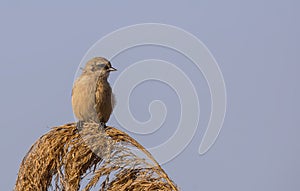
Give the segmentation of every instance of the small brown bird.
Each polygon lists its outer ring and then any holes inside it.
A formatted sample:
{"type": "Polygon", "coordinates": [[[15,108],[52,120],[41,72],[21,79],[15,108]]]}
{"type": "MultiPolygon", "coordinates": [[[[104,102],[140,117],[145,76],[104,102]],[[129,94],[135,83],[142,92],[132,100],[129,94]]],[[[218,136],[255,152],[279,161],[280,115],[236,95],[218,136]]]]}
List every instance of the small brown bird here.
{"type": "Polygon", "coordinates": [[[84,68],[80,77],[75,81],[72,92],[72,103],[73,111],[75,115],[79,121],[77,127],[82,128],[83,122],[87,122],[92,121],[99,123],[103,127],[105,127],[105,123],[108,121],[113,109],[114,105],[114,96],[111,89],[110,85],[107,80],[111,71],[116,71],[116,69],[112,67],[110,62],[106,59],[102,57],[95,57],[87,62],[84,68]]]}

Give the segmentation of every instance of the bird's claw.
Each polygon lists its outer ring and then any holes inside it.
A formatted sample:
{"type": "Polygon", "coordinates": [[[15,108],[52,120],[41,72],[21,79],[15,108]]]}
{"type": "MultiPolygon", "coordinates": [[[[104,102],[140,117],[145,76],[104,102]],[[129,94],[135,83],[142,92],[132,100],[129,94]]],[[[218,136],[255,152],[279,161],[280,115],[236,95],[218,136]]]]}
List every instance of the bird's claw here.
{"type": "Polygon", "coordinates": [[[80,131],[83,129],[84,121],[79,120],[76,124],[77,129],[80,131]]]}
{"type": "Polygon", "coordinates": [[[106,124],[104,122],[100,122],[99,125],[100,126],[97,128],[102,129],[106,128],[106,124]]]}

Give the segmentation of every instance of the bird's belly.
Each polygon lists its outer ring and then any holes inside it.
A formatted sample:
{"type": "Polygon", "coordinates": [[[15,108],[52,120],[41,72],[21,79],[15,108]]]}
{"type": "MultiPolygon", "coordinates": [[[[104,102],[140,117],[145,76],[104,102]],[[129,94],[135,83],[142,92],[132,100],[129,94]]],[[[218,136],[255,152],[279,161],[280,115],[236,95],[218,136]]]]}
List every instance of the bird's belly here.
{"type": "Polygon", "coordinates": [[[107,122],[112,112],[113,108],[113,101],[111,88],[107,82],[103,82],[99,81],[95,83],[96,79],[86,78],[82,78],[76,81],[75,85],[73,89],[72,102],[73,110],[76,117],[80,120],[85,121],[89,121],[91,120],[97,122],[107,122]]]}

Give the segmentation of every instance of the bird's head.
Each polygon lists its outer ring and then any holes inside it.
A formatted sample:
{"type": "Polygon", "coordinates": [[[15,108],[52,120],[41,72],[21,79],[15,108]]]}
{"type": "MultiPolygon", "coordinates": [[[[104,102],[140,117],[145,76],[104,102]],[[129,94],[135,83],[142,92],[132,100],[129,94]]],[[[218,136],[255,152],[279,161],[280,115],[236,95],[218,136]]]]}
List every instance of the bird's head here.
{"type": "Polygon", "coordinates": [[[102,57],[95,57],[87,62],[85,66],[82,70],[83,70],[83,74],[94,75],[96,75],[100,77],[106,78],[108,77],[110,72],[118,70],[114,68],[108,60],[102,57]]]}

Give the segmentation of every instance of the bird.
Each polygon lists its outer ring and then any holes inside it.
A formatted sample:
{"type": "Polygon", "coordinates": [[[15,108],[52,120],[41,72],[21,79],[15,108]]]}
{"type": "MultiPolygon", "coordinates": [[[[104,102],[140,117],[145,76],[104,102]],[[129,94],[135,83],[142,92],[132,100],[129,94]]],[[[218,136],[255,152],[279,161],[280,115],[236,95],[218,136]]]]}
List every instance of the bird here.
{"type": "Polygon", "coordinates": [[[112,94],[112,89],[107,79],[108,79],[110,72],[118,70],[111,66],[110,61],[103,57],[94,57],[86,63],[85,67],[82,69],[82,73],[75,82],[73,86],[72,93],[72,104],[73,112],[76,117],[79,121],[77,123],[78,130],[82,129],[84,122],[94,122],[99,123],[99,127],[106,127],[106,123],[109,119],[115,104],[115,100],[113,92],[112,94]]]}

